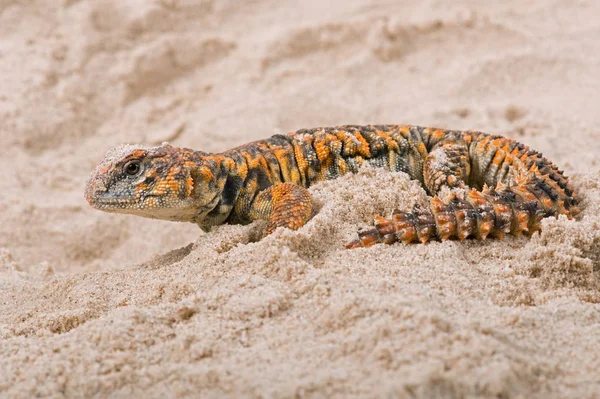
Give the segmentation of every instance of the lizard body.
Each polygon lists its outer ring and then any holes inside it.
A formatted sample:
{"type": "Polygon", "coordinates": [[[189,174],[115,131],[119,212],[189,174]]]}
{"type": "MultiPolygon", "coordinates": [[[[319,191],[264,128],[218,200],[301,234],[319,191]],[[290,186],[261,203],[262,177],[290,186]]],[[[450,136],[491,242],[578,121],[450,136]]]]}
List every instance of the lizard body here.
{"type": "Polygon", "coordinates": [[[124,145],[109,151],[87,182],[85,196],[92,207],[109,212],[126,213],[153,218],[196,223],[205,230],[224,223],[246,224],[258,219],[268,219],[267,234],[279,227],[298,229],[309,220],[312,209],[312,199],[307,188],[319,181],[334,179],[347,173],[356,173],[362,164],[404,172],[421,183],[432,197],[429,207],[418,207],[409,213],[395,212],[390,220],[376,216],[374,229],[363,232],[347,248],[400,241],[405,243],[452,239],[502,237],[506,234],[531,234],[540,229],[541,218],[563,214],[570,218],[578,212],[578,199],[567,179],[559,169],[539,153],[511,139],[473,131],[458,131],[399,125],[371,125],[307,129],[254,142],[217,154],[212,154],[165,145],[154,147],[124,145]],[[444,187],[451,189],[450,194],[440,195],[444,187]]]}

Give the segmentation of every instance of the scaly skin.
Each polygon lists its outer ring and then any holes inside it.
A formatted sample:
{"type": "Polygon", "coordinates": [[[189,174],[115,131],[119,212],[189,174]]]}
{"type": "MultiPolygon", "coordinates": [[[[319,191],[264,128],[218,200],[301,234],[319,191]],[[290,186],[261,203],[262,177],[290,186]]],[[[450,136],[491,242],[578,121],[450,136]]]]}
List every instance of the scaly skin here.
{"type": "Polygon", "coordinates": [[[279,227],[298,229],[309,220],[312,209],[312,199],[307,188],[318,181],[334,179],[347,173],[356,173],[363,163],[393,171],[402,171],[422,183],[432,198],[429,207],[421,207],[407,213],[395,213],[390,220],[376,216],[374,229],[359,233],[359,238],[345,247],[352,248],[399,241],[405,244],[432,240],[502,237],[506,234],[531,234],[540,229],[541,218],[563,214],[570,218],[578,212],[578,198],[562,172],[537,152],[513,140],[472,131],[453,131],[413,126],[375,125],[306,129],[247,144],[219,154],[209,154],[164,144],[158,147],[124,145],[111,150],[88,179],[85,196],[90,205],[103,211],[132,214],[152,218],[196,223],[205,230],[224,223],[246,224],[258,219],[268,220],[267,234],[279,227]]]}

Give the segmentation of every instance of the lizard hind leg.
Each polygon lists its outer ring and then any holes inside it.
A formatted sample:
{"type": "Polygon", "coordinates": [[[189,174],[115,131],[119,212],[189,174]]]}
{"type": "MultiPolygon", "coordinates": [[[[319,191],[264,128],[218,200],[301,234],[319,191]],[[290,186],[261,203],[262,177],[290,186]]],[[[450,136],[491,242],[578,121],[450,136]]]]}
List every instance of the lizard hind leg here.
{"type": "MultiPolygon", "coordinates": [[[[370,230],[359,233],[359,238],[346,245],[347,249],[362,247],[366,247],[379,243],[391,244],[398,241],[407,244],[414,242],[424,243],[432,239],[442,239],[457,238],[462,240],[474,234],[478,234],[478,221],[477,210],[464,194],[458,194],[452,189],[463,189],[467,187],[470,170],[468,147],[464,141],[458,140],[438,144],[426,157],[423,168],[423,182],[428,191],[435,196],[431,199],[429,207],[418,206],[414,208],[412,212],[394,212],[390,220],[379,216],[375,217],[375,228],[370,230]],[[444,188],[451,190],[441,195],[444,188]]],[[[488,220],[490,216],[485,212],[482,220],[488,220]]],[[[484,228],[492,229],[486,224],[484,228]]]]}
{"type": "Polygon", "coordinates": [[[266,234],[271,234],[277,227],[285,227],[294,230],[296,230],[305,225],[310,218],[312,212],[313,204],[312,197],[307,189],[292,183],[287,182],[276,184],[267,188],[259,193],[254,200],[249,211],[249,216],[251,220],[257,220],[261,219],[269,221],[266,230],[266,234]]]}

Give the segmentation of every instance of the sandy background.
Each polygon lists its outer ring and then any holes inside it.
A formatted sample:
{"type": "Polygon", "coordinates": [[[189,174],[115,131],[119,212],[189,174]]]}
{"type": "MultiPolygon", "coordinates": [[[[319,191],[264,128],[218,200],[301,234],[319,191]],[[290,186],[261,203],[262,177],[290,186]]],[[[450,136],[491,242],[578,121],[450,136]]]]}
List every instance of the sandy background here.
{"type": "Polygon", "coordinates": [[[539,0],[489,1],[263,0],[5,1],[0,5],[0,397],[128,396],[282,397],[379,396],[407,398],[460,397],[600,398],[600,18],[600,2],[539,0]],[[83,197],[85,179],[107,150],[120,143],[170,143],[208,151],[218,151],[270,135],[308,127],[366,123],[407,123],[505,134],[540,150],[569,174],[584,201],[580,220],[546,220],[542,234],[529,239],[382,247],[345,252],[343,245],[376,214],[426,201],[425,191],[402,175],[366,170],[360,174],[311,188],[321,211],[299,232],[280,231],[258,243],[247,243],[259,226],[223,226],[206,235],[195,226],[101,213],[88,207],[83,197]]]}

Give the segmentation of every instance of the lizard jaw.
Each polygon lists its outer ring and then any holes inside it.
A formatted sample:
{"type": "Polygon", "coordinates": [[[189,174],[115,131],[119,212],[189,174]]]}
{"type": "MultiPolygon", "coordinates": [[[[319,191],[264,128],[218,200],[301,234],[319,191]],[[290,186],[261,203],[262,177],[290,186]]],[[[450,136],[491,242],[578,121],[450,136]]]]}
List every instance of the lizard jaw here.
{"type": "Polygon", "coordinates": [[[88,201],[93,208],[110,213],[129,214],[154,219],[166,220],[184,222],[192,222],[198,209],[189,201],[184,200],[171,204],[171,206],[163,206],[162,199],[158,197],[149,196],[143,199],[133,198],[116,198],[96,197],[88,201]]]}
{"type": "Polygon", "coordinates": [[[86,196],[86,198],[90,206],[91,206],[95,209],[104,211],[109,212],[123,212],[128,208],[136,203],[135,198],[112,198],[100,197],[86,196]]]}
{"type": "Polygon", "coordinates": [[[134,197],[130,196],[116,195],[108,191],[109,183],[106,178],[104,178],[96,170],[89,178],[86,183],[85,198],[89,204],[91,206],[96,209],[109,212],[119,212],[119,207],[124,209],[129,206],[130,206],[136,202],[134,197]]]}

